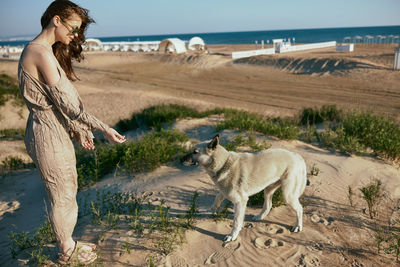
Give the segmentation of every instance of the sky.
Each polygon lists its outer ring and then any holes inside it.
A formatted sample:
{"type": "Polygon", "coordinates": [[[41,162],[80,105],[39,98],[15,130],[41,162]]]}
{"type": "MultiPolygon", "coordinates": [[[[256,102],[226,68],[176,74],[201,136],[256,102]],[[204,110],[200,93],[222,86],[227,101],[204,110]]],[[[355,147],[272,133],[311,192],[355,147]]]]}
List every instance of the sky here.
{"type": "MultiPolygon", "coordinates": [[[[400,25],[400,0],[274,0],[168,0],[74,0],[75,3],[89,10],[96,23],[91,25],[87,32],[87,37],[133,36],[190,33],[222,32],[268,30],[299,29],[345,27],[400,25]]],[[[23,36],[35,36],[41,31],[40,18],[47,7],[53,1],[39,0],[0,0],[0,37],[23,36]]]]}

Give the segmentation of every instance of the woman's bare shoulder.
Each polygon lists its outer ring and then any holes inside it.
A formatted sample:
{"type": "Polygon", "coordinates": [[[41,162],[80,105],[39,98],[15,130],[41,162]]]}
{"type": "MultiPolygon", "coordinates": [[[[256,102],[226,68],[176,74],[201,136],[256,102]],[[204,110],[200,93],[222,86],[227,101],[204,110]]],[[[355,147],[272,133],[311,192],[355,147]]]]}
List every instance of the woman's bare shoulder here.
{"type": "Polygon", "coordinates": [[[34,44],[30,44],[26,46],[24,51],[23,56],[21,63],[25,70],[30,73],[34,77],[39,79],[43,77],[45,83],[50,84],[55,84],[59,79],[57,67],[56,60],[54,56],[51,51],[45,47],[41,45],[34,44]],[[38,74],[41,73],[41,75],[38,74]]]}
{"type": "Polygon", "coordinates": [[[44,61],[47,61],[52,62],[53,57],[51,52],[45,47],[41,45],[33,44],[29,44],[24,48],[24,53],[23,62],[29,62],[35,64],[39,64],[44,61]]]}

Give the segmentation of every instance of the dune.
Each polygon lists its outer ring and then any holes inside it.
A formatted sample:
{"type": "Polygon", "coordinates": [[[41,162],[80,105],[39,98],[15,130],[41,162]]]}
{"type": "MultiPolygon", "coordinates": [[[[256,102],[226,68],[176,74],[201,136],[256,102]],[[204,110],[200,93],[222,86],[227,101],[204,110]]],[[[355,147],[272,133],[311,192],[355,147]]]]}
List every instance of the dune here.
{"type": "MultiPolygon", "coordinates": [[[[244,226],[237,241],[223,244],[223,236],[231,231],[233,213],[230,207],[228,219],[216,221],[211,218],[210,208],[217,190],[203,169],[196,167],[185,167],[176,162],[161,167],[152,172],[138,174],[134,177],[118,172],[111,173],[94,185],[78,193],[79,201],[95,199],[97,193],[106,190],[112,192],[129,192],[146,196],[155,206],[163,200],[173,216],[186,213],[195,190],[200,194],[197,200],[199,214],[194,228],[184,233],[184,242],[166,257],[158,253],[151,241],[138,237],[124,224],[117,230],[104,231],[92,223],[90,216],[81,215],[73,237],[99,243],[101,264],[107,266],[147,266],[150,253],[158,266],[397,266],[395,255],[378,252],[375,238],[377,225],[387,225],[388,221],[395,223],[400,216],[400,170],[396,165],[371,156],[348,156],[298,141],[285,141],[256,134],[258,142],[265,140],[273,147],[285,148],[300,154],[305,158],[309,173],[313,166],[319,169],[318,175],[309,176],[310,184],[303,195],[304,217],[304,228],[302,233],[292,233],[288,230],[295,221],[295,214],[287,205],[276,207],[262,222],[252,222],[251,216],[258,213],[260,207],[248,207],[244,226]],[[376,179],[381,180],[387,195],[382,198],[379,218],[375,220],[369,218],[366,205],[359,190],[376,179]],[[348,193],[349,185],[355,192],[351,205],[348,193]],[[129,254],[123,247],[126,242],[132,244],[129,254]]],[[[87,53],[85,62],[76,65],[80,80],[76,84],[88,111],[107,123],[112,125],[147,107],[164,103],[183,104],[201,110],[217,107],[236,108],[271,116],[293,116],[305,107],[335,104],[344,109],[366,109],[400,120],[398,110],[400,106],[399,75],[390,69],[390,46],[359,47],[358,52],[341,54],[328,50],[282,55],[273,58],[264,56],[233,62],[225,53],[246,47],[217,46],[209,48],[219,55],[174,55],[111,53],[87,53]]],[[[45,219],[45,192],[36,169],[28,169],[9,174],[0,180],[0,266],[26,266],[29,255],[21,252],[15,260],[10,256],[8,235],[10,231],[34,231],[45,219]]],[[[212,126],[224,118],[214,116],[201,119],[180,119],[171,127],[185,133],[195,142],[212,138],[216,133],[212,126]]],[[[27,156],[23,150],[23,141],[0,140],[0,154],[27,156]]],[[[16,62],[0,61],[0,71],[16,77],[16,62]]],[[[3,129],[25,126],[15,125],[11,115],[0,122],[3,129]]],[[[219,134],[224,138],[232,138],[239,132],[225,129],[219,134]]],[[[54,243],[45,247],[51,261],[55,259],[54,243]]],[[[126,135],[132,139],[141,134],[132,132],[126,135]]]]}

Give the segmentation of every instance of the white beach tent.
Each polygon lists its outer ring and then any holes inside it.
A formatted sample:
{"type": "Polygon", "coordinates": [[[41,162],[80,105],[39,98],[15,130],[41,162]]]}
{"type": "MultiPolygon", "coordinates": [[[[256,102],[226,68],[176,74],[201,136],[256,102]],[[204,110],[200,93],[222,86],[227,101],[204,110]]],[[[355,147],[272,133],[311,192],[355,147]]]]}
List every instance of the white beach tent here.
{"type": "Polygon", "coordinates": [[[161,52],[167,53],[168,52],[174,53],[174,52],[178,54],[187,52],[185,45],[185,43],[181,40],[177,38],[169,38],[164,40],[160,43],[159,50],[161,52]]]}
{"type": "Polygon", "coordinates": [[[86,38],[85,45],[86,49],[91,51],[95,51],[102,50],[103,46],[101,41],[97,39],[91,38],[87,39],[86,38]]]}
{"type": "Polygon", "coordinates": [[[194,51],[206,50],[205,49],[205,44],[202,38],[198,37],[195,37],[191,38],[188,45],[188,49],[194,51]]]}

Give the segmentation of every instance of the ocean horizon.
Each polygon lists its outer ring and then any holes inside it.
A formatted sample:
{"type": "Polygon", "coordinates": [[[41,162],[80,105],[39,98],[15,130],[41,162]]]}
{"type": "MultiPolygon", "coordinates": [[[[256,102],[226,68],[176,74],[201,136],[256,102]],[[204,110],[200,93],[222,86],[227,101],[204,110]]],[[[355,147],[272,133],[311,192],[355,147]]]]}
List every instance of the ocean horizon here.
{"type": "MultiPolygon", "coordinates": [[[[168,38],[178,38],[182,40],[187,41],[196,36],[202,38],[206,44],[212,45],[223,44],[253,44],[256,42],[272,43],[272,39],[289,39],[293,42],[298,43],[309,43],[333,41],[340,42],[354,42],[352,41],[362,42],[366,41],[365,37],[368,36],[374,37],[369,42],[380,43],[400,43],[400,25],[397,26],[383,26],[361,27],[322,28],[283,30],[248,31],[230,32],[195,33],[173,34],[151,35],[143,35],[121,36],[105,37],[87,36],[87,38],[93,38],[98,39],[103,42],[142,41],[161,41],[168,38]]],[[[12,41],[0,41],[0,46],[13,46],[24,45],[31,40],[14,40],[12,41]]]]}

